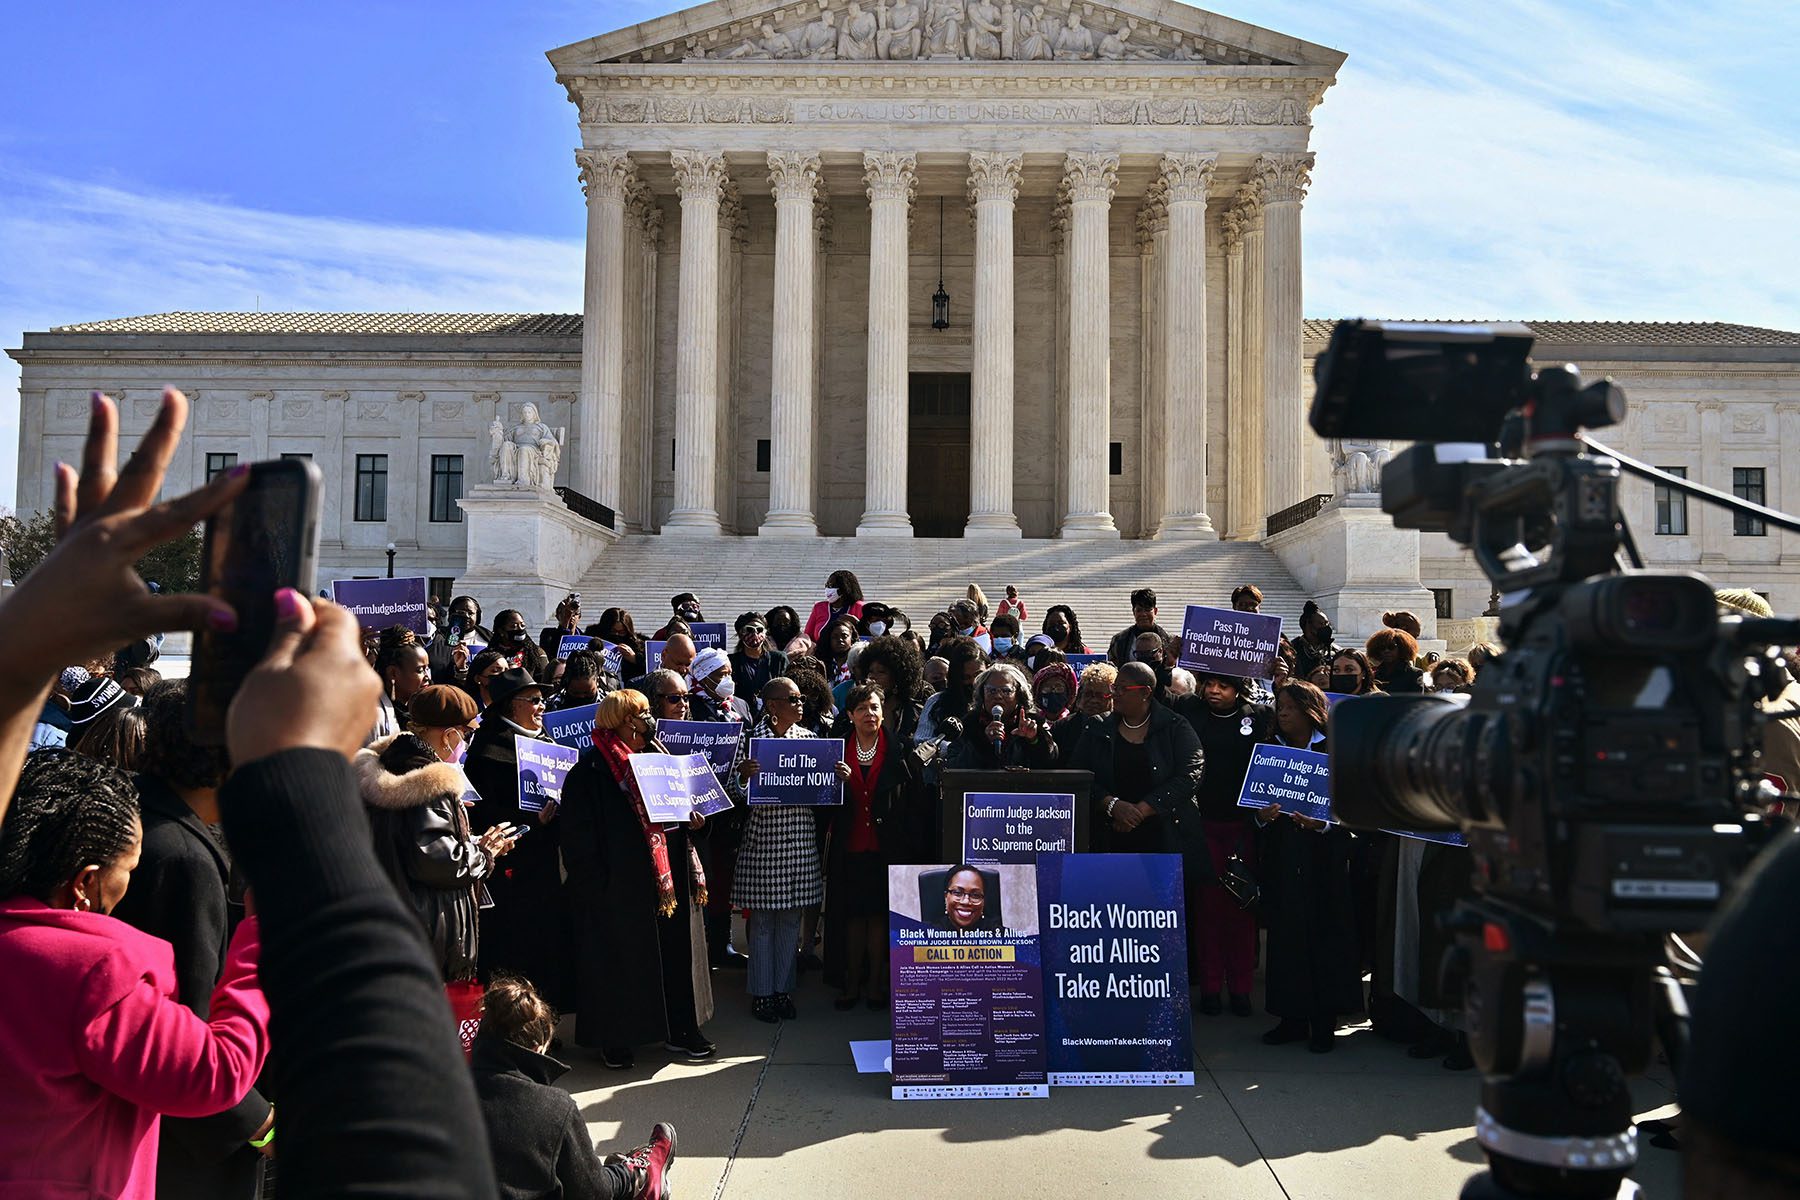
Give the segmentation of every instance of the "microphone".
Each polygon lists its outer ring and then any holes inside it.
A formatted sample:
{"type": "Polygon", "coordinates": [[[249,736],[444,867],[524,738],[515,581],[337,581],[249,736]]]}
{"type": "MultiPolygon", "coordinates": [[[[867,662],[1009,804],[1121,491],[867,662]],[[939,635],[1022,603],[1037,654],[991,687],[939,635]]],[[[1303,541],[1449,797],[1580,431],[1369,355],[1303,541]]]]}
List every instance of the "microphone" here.
{"type": "MultiPolygon", "coordinates": [[[[996,705],[991,708],[990,713],[992,720],[999,722],[1003,721],[1004,711],[1000,705],[996,705]]],[[[994,739],[994,746],[997,756],[1003,756],[1004,750],[1004,737],[994,739]]]]}

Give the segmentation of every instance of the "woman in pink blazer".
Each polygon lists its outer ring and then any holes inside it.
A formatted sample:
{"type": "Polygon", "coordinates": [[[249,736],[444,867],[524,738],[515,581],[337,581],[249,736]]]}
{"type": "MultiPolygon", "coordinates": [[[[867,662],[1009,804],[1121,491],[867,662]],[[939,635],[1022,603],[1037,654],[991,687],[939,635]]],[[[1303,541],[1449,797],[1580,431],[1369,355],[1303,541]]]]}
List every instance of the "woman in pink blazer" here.
{"type": "Polygon", "coordinates": [[[160,1115],[209,1116],[238,1104],[256,1079],[268,1049],[268,1009],[256,979],[259,922],[251,916],[237,930],[205,1021],[177,1000],[172,946],[107,915],[126,892],[143,840],[135,789],[128,777],[107,765],[58,749],[31,755],[0,833],[0,1046],[0,1200],[96,1198],[102,1200],[154,1200],[160,1115]]]}
{"type": "Polygon", "coordinates": [[[847,570],[838,570],[829,575],[826,582],[826,598],[814,604],[803,634],[816,644],[825,626],[836,617],[847,616],[854,620],[861,620],[864,597],[857,575],[847,570]]]}

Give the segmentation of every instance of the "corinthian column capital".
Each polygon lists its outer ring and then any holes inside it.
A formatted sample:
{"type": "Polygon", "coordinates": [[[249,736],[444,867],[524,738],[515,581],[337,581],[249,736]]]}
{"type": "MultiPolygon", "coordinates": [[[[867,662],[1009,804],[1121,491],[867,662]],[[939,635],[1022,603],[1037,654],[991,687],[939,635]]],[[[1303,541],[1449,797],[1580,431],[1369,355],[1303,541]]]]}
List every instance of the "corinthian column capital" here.
{"type": "Polygon", "coordinates": [[[863,154],[866,190],[870,200],[895,199],[911,201],[916,181],[916,154],[906,152],[870,151],[863,154]]]}
{"type": "Polygon", "coordinates": [[[1182,152],[1170,152],[1162,155],[1159,176],[1166,189],[1167,199],[1170,203],[1206,201],[1217,163],[1217,155],[1182,152]]]}
{"type": "Polygon", "coordinates": [[[1228,255],[1241,253],[1246,229],[1246,215],[1241,205],[1233,204],[1224,211],[1221,217],[1223,247],[1228,255]]]}
{"type": "Polygon", "coordinates": [[[968,193],[970,201],[977,204],[985,200],[1002,200],[1010,203],[1017,199],[1022,174],[1022,154],[1014,153],[971,151],[969,157],[970,175],[968,193]]]}
{"type": "Polygon", "coordinates": [[[578,149],[575,153],[579,176],[584,194],[591,201],[605,198],[622,200],[638,181],[629,154],[595,149],[578,149]]]}
{"type": "Polygon", "coordinates": [[[1286,202],[1302,202],[1310,185],[1310,173],[1315,161],[1314,153],[1264,155],[1257,160],[1251,173],[1251,186],[1263,204],[1286,202]]]}
{"type": "Polygon", "coordinates": [[[1116,188],[1119,155],[1115,153],[1089,152],[1071,152],[1066,155],[1064,180],[1067,184],[1071,201],[1077,204],[1086,201],[1111,202],[1116,188]]]}
{"type": "Polygon", "coordinates": [[[726,178],[723,154],[674,149],[671,153],[671,163],[680,196],[684,202],[689,200],[718,199],[726,178]]]}
{"type": "Polygon", "coordinates": [[[1263,216],[1262,201],[1254,184],[1249,184],[1242,190],[1228,211],[1235,216],[1242,237],[1263,231],[1263,216]]]}
{"type": "Polygon", "coordinates": [[[808,200],[812,198],[818,185],[821,162],[817,153],[801,151],[769,151],[767,157],[772,194],[776,200],[808,200]]]}

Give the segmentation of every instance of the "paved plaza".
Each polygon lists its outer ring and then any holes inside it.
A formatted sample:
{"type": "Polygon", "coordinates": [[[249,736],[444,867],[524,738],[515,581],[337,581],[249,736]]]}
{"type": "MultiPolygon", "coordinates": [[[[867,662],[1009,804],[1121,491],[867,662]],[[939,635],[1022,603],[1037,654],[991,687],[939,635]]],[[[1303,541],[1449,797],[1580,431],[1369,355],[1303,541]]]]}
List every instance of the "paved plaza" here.
{"type": "MultiPolygon", "coordinates": [[[[739,972],[714,971],[719,1013],[707,1029],[721,1051],[715,1061],[691,1065],[646,1049],[631,1072],[611,1072],[570,1048],[575,1069],[562,1081],[575,1093],[603,1153],[640,1139],[656,1119],[677,1122],[681,1153],[672,1180],[677,1197],[933,1197],[978,1194],[986,1198],[1104,1194],[1220,1200],[1334,1200],[1358,1197],[1451,1198],[1483,1161],[1469,1127],[1479,1087],[1475,1072],[1449,1073],[1436,1060],[1420,1063],[1360,1026],[1340,1033],[1336,1053],[1313,1056],[1302,1044],[1268,1048],[1258,1040],[1274,1019],[1257,1017],[1196,1017],[1197,1081],[1191,1089],[1056,1089],[1048,1100],[927,1102],[889,1100],[886,1076],[855,1074],[847,1042],[888,1037],[886,1013],[835,1012],[829,990],[809,975],[796,997],[801,1019],[775,1028],[750,1019],[739,972]]],[[[1653,1200],[1680,1195],[1677,1155],[1646,1146],[1636,1177],[1653,1200]]],[[[1670,1114],[1672,1091],[1666,1067],[1636,1085],[1639,1119],[1670,1114]]]]}

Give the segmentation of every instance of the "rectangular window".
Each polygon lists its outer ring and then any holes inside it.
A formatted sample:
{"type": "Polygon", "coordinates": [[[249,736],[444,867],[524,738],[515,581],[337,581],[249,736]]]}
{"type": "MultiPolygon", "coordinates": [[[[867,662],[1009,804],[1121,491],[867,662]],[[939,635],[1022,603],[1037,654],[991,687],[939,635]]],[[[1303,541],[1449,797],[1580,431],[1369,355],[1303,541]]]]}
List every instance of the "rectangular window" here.
{"type": "Polygon", "coordinates": [[[312,461],[313,455],[309,452],[281,452],[280,459],[284,461],[312,461]]]}
{"type": "Polygon", "coordinates": [[[217,477],[230,471],[237,463],[239,456],[235,453],[207,453],[205,463],[205,482],[210,483],[217,477]]]}
{"type": "Polygon", "coordinates": [[[755,453],[755,470],[759,473],[768,473],[771,469],[771,439],[757,439],[755,453]]]}
{"type": "Polygon", "coordinates": [[[431,484],[430,521],[438,523],[460,523],[464,517],[456,502],[463,496],[463,482],[464,460],[462,455],[431,455],[431,484]]]}
{"type": "Polygon", "coordinates": [[[1449,620],[1453,618],[1453,605],[1454,589],[1448,588],[1431,588],[1434,599],[1435,613],[1438,620],[1449,620]]]}
{"type": "MultiPolygon", "coordinates": [[[[1655,533],[1659,535],[1685,535],[1689,532],[1687,514],[1687,495],[1663,484],[1657,484],[1654,489],[1655,533]]],[[[1658,469],[1683,479],[1687,479],[1687,468],[1669,466],[1658,469]]]]}
{"type": "MultiPolygon", "coordinates": [[[[1736,467],[1732,473],[1732,492],[1738,498],[1759,505],[1766,505],[1765,469],[1758,467],[1736,467]]],[[[1734,536],[1766,536],[1766,524],[1761,518],[1734,513],[1734,536]]]]}
{"type": "Polygon", "coordinates": [[[1123,476],[1123,460],[1122,453],[1123,447],[1121,442],[1110,442],[1109,447],[1109,476],[1123,476]]]}
{"type": "Polygon", "coordinates": [[[356,459],[356,492],[354,521],[382,522],[387,520],[388,455],[383,454],[357,454],[356,459]]]}
{"type": "Polygon", "coordinates": [[[447,607],[452,598],[455,581],[453,577],[428,577],[428,597],[434,596],[447,607]]]}

